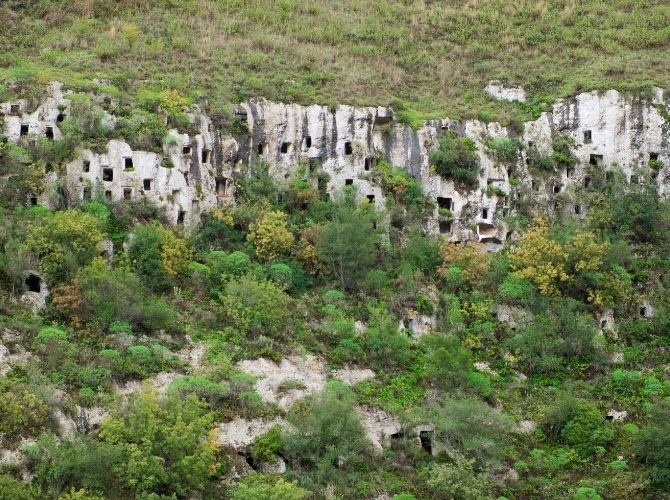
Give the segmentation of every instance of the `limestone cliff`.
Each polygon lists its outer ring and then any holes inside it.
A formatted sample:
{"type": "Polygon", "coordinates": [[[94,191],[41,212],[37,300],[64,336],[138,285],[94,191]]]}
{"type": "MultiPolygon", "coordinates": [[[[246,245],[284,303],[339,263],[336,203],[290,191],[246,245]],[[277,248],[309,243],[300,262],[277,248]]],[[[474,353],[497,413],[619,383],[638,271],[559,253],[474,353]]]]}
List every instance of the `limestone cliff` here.
{"type": "MultiPolygon", "coordinates": [[[[234,177],[259,159],[268,165],[270,174],[279,182],[300,177],[316,185],[319,172],[326,181],[329,195],[352,183],[360,195],[383,207],[384,197],[381,188],[373,182],[370,172],[380,157],[419,179],[426,193],[436,201],[433,216],[423,223],[426,233],[441,233],[455,241],[476,240],[496,246],[509,238],[505,218],[514,213],[520,196],[531,197],[533,204],[583,217],[586,213],[579,201],[579,189],[590,182],[588,169],[619,170],[629,182],[644,183],[656,178],[660,194],[666,194],[670,181],[669,128],[664,116],[668,101],[659,88],[650,96],[625,96],[616,91],[590,92],[556,102],[550,111],[516,129],[477,120],[430,120],[417,130],[395,121],[393,109],[381,107],[357,108],[343,105],[334,110],[324,106],[275,103],[260,99],[242,103],[235,112],[247,125],[249,133],[233,136],[215,126],[210,118],[196,105],[189,109],[189,117],[199,133],[190,136],[171,129],[162,153],[134,151],[124,141],[110,140],[103,155],[85,149],[65,167],[66,182],[85,200],[97,188],[114,201],[144,197],[165,207],[173,223],[196,223],[200,214],[220,205],[234,203],[234,177]],[[465,189],[436,174],[429,164],[428,151],[435,146],[439,133],[449,129],[476,141],[482,166],[476,189],[465,189]],[[529,167],[529,151],[551,154],[553,140],[565,134],[575,141],[570,151],[578,159],[574,166],[537,176],[529,167]],[[524,144],[516,160],[506,163],[496,162],[487,148],[488,140],[502,137],[517,137],[524,144]],[[438,208],[447,208],[454,218],[439,217],[438,208]],[[652,169],[648,161],[656,160],[652,169]]],[[[0,112],[4,113],[4,135],[11,141],[19,141],[21,136],[61,138],[60,125],[69,108],[68,91],[54,82],[37,108],[28,113],[26,101],[1,103],[0,112]]],[[[46,191],[35,201],[49,206],[53,193],[46,191]]],[[[115,118],[108,115],[107,122],[113,126],[115,118]]],[[[50,173],[52,182],[59,175],[50,173]]]]}

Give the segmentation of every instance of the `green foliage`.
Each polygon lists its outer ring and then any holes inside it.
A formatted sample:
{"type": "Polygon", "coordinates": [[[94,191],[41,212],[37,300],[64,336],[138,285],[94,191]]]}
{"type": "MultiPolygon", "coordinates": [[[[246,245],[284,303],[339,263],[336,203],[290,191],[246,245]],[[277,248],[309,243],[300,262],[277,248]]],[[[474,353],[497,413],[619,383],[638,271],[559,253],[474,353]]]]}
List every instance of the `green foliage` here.
{"type": "Polygon", "coordinates": [[[11,443],[16,441],[23,435],[36,435],[49,425],[49,406],[21,383],[11,383],[8,379],[0,380],[0,431],[3,435],[5,440],[11,443]]]}
{"type": "Polygon", "coordinates": [[[11,476],[4,474],[0,474],[0,500],[33,500],[38,497],[31,492],[31,488],[24,483],[11,477],[11,476]]]}
{"type": "Polygon", "coordinates": [[[182,240],[175,238],[171,232],[158,224],[151,224],[139,227],[134,231],[128,253],[133,271],[138,275],[149,289],[156,291],[163,291],[167,289],[175,276],[183,271],[188,263],[189,255],[188,249],[182,240]]]}
{"type": "Polygon", "coordinates": [[[551,157],[559,167],[572,167],[577,162],[577,158],[572,154],[571,149],[574,145],[574,139],[568,135],[558,135],[553,138],[552,144],[553,154],[552,152],[551,157]]]}
{"type": "Polygon", "coordinates": [[[104,236],[101,230],[101,224],[99,219],[89,214],[72,209],[47,215],[29,228],[27,239],[27,245],[40,259],[40,267],[48,283],[55,284],[70,280],[74,275],[77,267],[88,264],[99,252],[99,244],[104,236]]]}
{"type": "Polygon", "coordinates": [[[585,458],[595,455],[602,455],[605,451],[604,447],[612,440],[614,434],[611,426],[604,418],[601,412],[591,403],[587,401],[573,398],[566,398],[561,401],[546,418],[543,427],[548,439],[573,447],[579,455],[585,458]]]}
{"type": "Polygon", "coordinates": [[[447,391],[461,390],[474,392],[483,396],[490,396],[491,392],[490,382],[486,376],[479,374],[472,369],[472,362],[468,350],[462,346],[458,338],[454,335],[447,337],[443,335],[437,334],[430,336],[425,336],[421,338],[422,347],[425,351],[425,367],[426,375],[433,385],[447,391]]]}
{"type": "Polygon", "coordinates": [[[228,283],[220,297],[223,313],[230,323],[243,334],[250,337],[256,337],[263,335],[277,338],[282,336],[287,328],[286,313],[290,300],[288,296],[278,287],[272,283],[264,281],[259,281],[249,275],[228,283]]]}
{"type": "Polygon", "coordinates": [[[289,415],[289,419],[297,430],[286,436],[284,447],[285,455],[298,464],[301,470],[308,474],[317,482],[324,485],[350,474],[365,463],[369,447],[361,422],[354,410],[354,401],[352,395],[344,385],[330,383],[323,392],[311,398],[308,403],[289,415]]]}
{"type": "Polygon", "coordinates": [[[478,473],[474,470],[475,460],[459,459],[452,463],[446,463],[434,464],[421,471],[421,476],[432,498],[446,500],[457,498],[467,500],[491,499],[490,493],[492,488],[491,483],[484,474],[478,473]]]}
{"type": "Polygon", "coordinates": [[[480,168],[476,145],[473,140],[467,137],[458,137],[455,132],[449,131],[439,136],[438,141],[438,146],[429,152],[429,162],[434,166],[437,173],[443,177],[451,179],[468,187],[473,188],[477,185],[480,168]]]}
{"type": "Polygon", "coordinates": [[[431,205],[429,200],[418,180],[403,170],[395,167],[383,159],[377,159],[372,172],[374,178],[379,184],[386,195],[392,197],[395,201],[404,205],[407,209],[412,219],[418,219],[424,216],[427,210],[431,205]]]}
{"type": "Polygon", "coordinates": [[[602,500],[602,498],[597,492],[594,488],[588,487],[579,487],[575,493],[573,500],[602,500]]]}
{"type": "Polygon", "coordinates": [[[206,401],[212,409],[216,409],[221,402],[230,394],[230,389],[227,384],[220,382],[214,382],[203,376],[199,375],[180,377],[174,380],[170,386],[169,390],[178,392],[183,399],[190,394],[194,394],[199,398],[206,401]]]}
{"type": "Polygon", "coordinates": [[[67,332],[54,327],[48,327],[39,331],[35,339],[35,344],[62,343],[66,343],[68,339],[67,332]]]}
{"type": "Polygon", "coordinates": [[[216,473],[220,465],[217,458],[217,446],[207,437],[212,425],[212,415],[205,412],[194,396],[184,398],[170,398],[160,403],[154,394],[144,393],[130,398],[128,410],[122,413],[116,413],[103,422],[100,432],[100,441],[116,446],[121,452],[121,460],[110,464],[112,472],[128,491],[139,493],[158,492],[165,488],[179,495],[188,495],[204,489],[210,477],[216,473]]]}
{"type": "Polygon", "coordinates": [[[277,454],[283,448],[283,438],[281,429],[277,426],[274,426],[262,436],[256,438],[252,444],[251,453],[254,460],[261,460],[269,462],[275,459],[277,454]]]}
{"type": "Polygon", "coordinates": [[[489,467],[499,461],[504,452],[506,436],[510,429],[510,423],[508,418],[477,399],[466,397],[446,397],[430,405],[424,409],[418,410],[418,416],[423,421],[432,422],[435,428],[434,435],[434,440],[446,450],[451,450],[463,454],[466,458],[474,460],[477,469],[489,467]]]}
{"type": "Polygon", "coordinates": [[[509,339],[508,344],[519,357],[519,365],[525,373],[535,373],[553,374],[561,370],[565,370],[571,364],[579,362],[590,363],[600,361],[602,357],[595,340],[596,326],[592,317],[584,312],[579,304],[570,298],[565,300],[554,300],[544,313],[538,315],[530,322],[524,325],[519,332],[509,339]]]}
{"type": "Polygon", "coordinates": [[[523,306],[530,306],[537,296],[536,290],[530,282],[522,278],[510,275],[502,282],[498,290],[498,294],[502,302],[509,304],[523,306]]]}
{"type": "Polygon", "coordinates": [[[85,267],[75,282],[81,298],[74,313],[78,318],[85,318],[89,322],[107,326],[116,319],[146,330],[161,329],[174,330],[175,311],[161,299],[150,296],[138,278],[127,270],[122,268],[114,269],[108,269],[103,266],[93,265],[85,267]]]}
{"type": "Polygon", "coordinates": [[[287,481],[280,477],[262,474],[252,474],[247,476],[237,483],[231,488],[230,495],[230,500],[303,500],[309,496],[309,492],[293,483],[287,481]]]}
{"type": "Polygon", "coordinates": [[[513,165],[518,160],[519,151],[522,146],[521,142],[517,139],[512,139],[505,137],[495,137],[486,141],[487,152],[491,155],[494,160],[503,164],[513,165]]]}
{"type": "Polygon", "coordinates": [[[653,484],[662,489],[667,489],[670,485],[670,403],[661,400],[650,409],[648,417],[647,424],[638,435],[635,445],[635,452],[638,460],[647,466],[646,473],[653,484]]]}
{"type": "Polygon", "coordinates": [[[334,204],[333,219],[322,228],[319,234],[316,251],[319,259],[328,270],[337,277],[342,289],[353,289],[362,278],[365,271],[375,264],[377,257],[376,244],[380,238],[375,227],[376,216],[374,212],[374,207],[369,204],[356,205],[355,194],[353,190],[345,189],[343,196],[334,204]]]}

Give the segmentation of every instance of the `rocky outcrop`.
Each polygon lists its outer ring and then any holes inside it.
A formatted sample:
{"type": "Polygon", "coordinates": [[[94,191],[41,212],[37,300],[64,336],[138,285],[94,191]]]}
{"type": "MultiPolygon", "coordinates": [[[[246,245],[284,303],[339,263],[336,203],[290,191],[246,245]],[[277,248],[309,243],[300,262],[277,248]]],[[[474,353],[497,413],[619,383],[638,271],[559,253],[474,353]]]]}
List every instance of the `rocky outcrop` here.
{"type": "MultiPolygon", "coordinates": [[[[123,141],[110,141],[103,154],[85,150],[66,166],[67,181],[84,199],[97,189],[114,200],[147,198],[165,207],[173,223],[197,223],[200,214],[220,205],[233,203],[234,177],[251,164],[263,161],[278,183],[301,177],[316,186],[320,177],[330,195],[353,183],[359,195],[382,207],[384,202],[383,192],[370,175],[379,157],[415,176],[435,203],[434,213],[423,223],[426,233],[441,234],[454,241],[477,240],[494,249],[511,236],[504,220],[517,209],[521,191],[532,198],[532,204],[582,217],[586,214],[574,192],[589,183],[588,166],[608,171],[618,169],[630,183],[644,183],[656,177],[661,195],[670,187],[670,154],[668,150],[668,124],[665,119],[666,98],[659,88],[648,96],[629,97],[615,91],[583,93],[573,98],[557,100],[550,111],[523,125],[520,134],[498,124],[472,120],[429,120],[418,131],[396,120],[392,109],[380,107],[357,108],[344,105],[335,108],[276,103],[258,98],[239,105],[236,114],[249,129],[249,134],[234,137],[216,128],[208,116],[195,106],[188,113],[198,132],[190,136],[171,129],[160,153],[133,150],[123,141]],[[439,133],[449,129],[476,141],[482,168],[475,189],[466,189],[434,173],[428,159],[428,151],[436,145],[439,133]],[[578,161],[575,166],[535,177],[528,167],[528,151],[550,154],[554,138],[567,134],[574,142],[572,152],[578,161]],[[516,159],[504,164],[495,160],[487,146],[491,139],[520,137],[524,147],[516,159]],[[452,218],[439,217],[438,208],[447,209],[452,218]]],[[[4,133],[10,141],[19,141],[22,135],[61,138],[60,121],[69,111],[68,93],[58,84],[52,84],[37,109],[29,114],[25,100],[0,104],[5,114],[4,133]]],[[[521,99],[522,90],[493,85],[489,90],[499,97],[521,99]]],[[[49,192],[36,201],[49,204],[49,192]]],[[[107,120],[113,126],[114,116],[107,120]]]]}

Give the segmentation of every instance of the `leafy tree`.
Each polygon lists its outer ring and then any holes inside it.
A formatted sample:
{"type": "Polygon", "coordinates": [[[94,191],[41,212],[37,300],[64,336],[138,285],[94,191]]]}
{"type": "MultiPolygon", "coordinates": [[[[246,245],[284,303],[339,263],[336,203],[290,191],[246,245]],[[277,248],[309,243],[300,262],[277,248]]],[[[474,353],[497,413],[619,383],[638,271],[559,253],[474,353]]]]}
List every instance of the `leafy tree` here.
{"type": "Polygon", "coordinates": [[[566,398],[561,401],[546,418],[543,427],[549,439],[573,447],[582,457],[587,457],[604,452],[604,448],[612,439],[614,434],[611,426],[604,418],[602,414],[591,402],[574,398],[566,398]]]}
{"type": "Polygon", "coordinates": [[[273,461],[277,454],[283,448],[283,437],[281,428],[278,426],[273,426],[270,430],[263,435],[254,439],[251,450],[252,457],[256,460],[273,461]]]}
{"type": "Polygon", "coordinates": [[[279,337],[287,329],[286,313],[290,299],[282,290],[273,283],[265,281],[259,281],[250,276],[245,276],[239,279],[231,281],[225,288],[225,293],[219,294],[224,314],[231,324],[241,332],[251,337],[263,335],[274,337],[279,337]]]}
{"type": "Polygon", "coordinates": [[[473,189],[477,184],[480,166],[477,151],[477,147],[474,141],[467,137],[459,137],[454,131],[449,131],[438,136],[438,146],[429,151],[429,162],[434,166],[437,173],[443,177],[453,179],[454,181],[462,183],[473,189]]]}
{"type": "Polygon", "coordinates": [[[185,398],[169,397],[164,401],[159,401],[157,393],[145,392],[130,397],[128,408],[114,413],[101,424],[100,440],[121,449],[122,459],[109,466],[126,491],[136,494],[158,493],[164,491],[173,492],[180,496],[188,496],[204,489],[211,478],[216,476],[220,468],[217,445],[212,434],[213,415],[205,411],[203,406],[193,394],[185,398]]]}
{"type": "Polygon", "coordinates": [[[420,229],[416,227],[411,227],[406,242],[401,251],[402,260],[410,264],[412,268],[417,269],[425,273],[431,273],[435,271],[440,261],[438,241],[430,238],[422,234],[420,229]]]}
{"type": "Polygon", "coordinates": [[[426,375],[433,385],[446,391],[463,390],[473,390],[487,396],[491,393],[490,383],[486,377],[481,379],[473,369],[469,351],[464,348],[456,335],[447,336],[440,334],[421,337],[421,345],[425,352],[425,367],[426,375]]]}
{"type": "Polygon", "coordinates": [[[318,238],[316,253],[323,265],[337,277],[342,289],[353,289],[362,278],[367,270],[373,266],[376,261],[377,255],[378,232],[375,228],[376,215],[372,204],[367,203],[356,206],[356,195],[354,189],[345,189],[342,196],[335,202],[332,220],[321,228],[318,238]]]}
{"type": "Polygon", "coordinates": [[[639,433],[635,447],[636,456],[646,467],[646,472],[653,484],[662,489],[670,488],[670,401],[659,401],[650,409],[646,427],[639,433]]]}
{"type": "Polygon", "coordinates": [[[516,274],[519,278],[527,279],[533,283],[541,293],[548,295],[559,295],[559,283],[567,281],[569,277],[565,268],[565,262],[567,258],[567,252],[557,243],[551,240],[549,233],[549,227],[544,219],[536,219],[533,226],[526,231],[521,244],[510,253],[510,262],[516,274]]]}
{"type": "Polygon", "coordinates": [[[280,256],[288,252],[292,245],[294,237],[287,227],[287,215],[280,211],[271,211],[264,214],[260,220],[250,224],[247,239],[256,247],[256,254],[261,261],[269,262],[275,260],[280,256]]]}
{"type": "Polygon", "coordinates": [[[476,243],[468,243],[466,244],[454,243],[444,240],[440,249],[440,255],[442,262],[438,270],[438,274],[448,281],[450,277],[453,278],[453,270],[456,269],[460,270],[463,278],[468,285],[481,287],[485,282],[489,273],[490,255],[484,249],[483,245],[476,243]]]}
{"type": "Polygon", "coordinates": [[[49,406],[33,393],[23,384],[3,379],[0,383],[0,432],[6,441],[16,441],[23,435],[34,435],[41,431],[49,424],[49,406]]]}
{"type": "Polygon", "coordinates": [[[70,280],[74,275],[78,267],[88,264],[93,258],[99,254],[99,245],[104,237],[101,227],[101,221],[95,216],[72,209],[61,212],[50,214],[29,228],[27,239],[27,246],[39,256],[41,269],[47,282],[54,284],[70,280]]]}
{"type": "Polygon", "coordinates": [[[507,417],[477,399],[469,397],[446,397],[416,411],[415,419],[425,422],[433,422],[435,427],[434,436],[435,441],[449,453],[459,453],[468,458],[474,460],[476,469],[487,468],[499,461],[505,450],[506,436],[510,429],[510,422],[507,417]]]}
{"type": "Polygon", "coordinates": [[[190,259],[190,251],[185,241],[177,237],[169,230],[156,223],[139,227],[134,231],[128,253],[132,269],[142,280],[147,287],[155,291],[165,291],[176,277],[185,271],[190,259]]]}
{"type": "Polygon", "coordinates": [[[495,137],[486,141],[487,152],[497,161],[504,164],[512,164],[516,163],[522,144],[518,139],[512,139],[505,137],[495,137]]]}
{"type": "Polygon", "coordinates": [[[20,481],[15,479],[8,475],[4,474],[0,474],[0,500],[34,500],[38,498],[38,495],[33,494],[30,487],[20,481]]]}
{"type": "Polygon", "coordinates": [[[83,320],[92,324],[97,324],[105,327],[118,320],[149,330],[154,329],[174,329],[174,311],[161,299],[151,297],[136,276],[124,268],[109,269],[102,260],[98,259],[81,271],[74,281],[74,293],[62,294],[63,289],[55,290],[54,307],[60,314],[74,321],[83,320]]]}

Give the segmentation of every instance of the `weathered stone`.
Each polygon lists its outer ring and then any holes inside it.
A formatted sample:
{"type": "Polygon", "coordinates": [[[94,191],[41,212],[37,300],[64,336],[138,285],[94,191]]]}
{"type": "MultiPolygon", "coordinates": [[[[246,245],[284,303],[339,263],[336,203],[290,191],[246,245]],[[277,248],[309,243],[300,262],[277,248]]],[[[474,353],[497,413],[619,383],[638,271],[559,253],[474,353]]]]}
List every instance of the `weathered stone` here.
{"type": "Polygon", "coordinates": [[[524,89],[521,87],[509,87],[498,81],[491,81],[485,88],[486,93],[493,98],[497,100],[526,102],[526,95],[524,89]]]}
{"type": "Polygon", "coordinates": [[[376,451],[381,451],[384,445],[388,445],[392,436],[401,432],[402,428],[398,419],[384,411],[375,408],[363,407],[356,407],[356,412],[359,416],[368,438],[376,451]]]}

